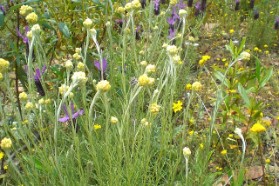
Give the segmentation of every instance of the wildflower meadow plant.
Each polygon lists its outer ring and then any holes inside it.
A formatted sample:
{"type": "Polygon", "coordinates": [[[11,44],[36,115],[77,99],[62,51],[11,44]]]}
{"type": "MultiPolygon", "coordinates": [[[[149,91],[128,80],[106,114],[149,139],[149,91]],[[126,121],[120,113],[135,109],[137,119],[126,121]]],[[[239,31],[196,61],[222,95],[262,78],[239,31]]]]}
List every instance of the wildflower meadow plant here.
{"type": "Polygon", "coordinates": [[[277,0],[271,0],[269,5],[262,1],[218,1],[166,0],[98,1],[29,1],[2,1],[0,7],[0,28],[1,32],[0,45],[0,175],[1,183],[5,185],[64,185],[221,185],[225,177],[226,185],[273,185],[277,179],[273,169],[276,164],[276,151],[278,108],[276,96],[278,92],[278,69],[276,65],[278,42],[278,7],[272,5],[276,4],[277,0]],[[260,167],[262,175],[250,178],[250,167],[260,167]]]}

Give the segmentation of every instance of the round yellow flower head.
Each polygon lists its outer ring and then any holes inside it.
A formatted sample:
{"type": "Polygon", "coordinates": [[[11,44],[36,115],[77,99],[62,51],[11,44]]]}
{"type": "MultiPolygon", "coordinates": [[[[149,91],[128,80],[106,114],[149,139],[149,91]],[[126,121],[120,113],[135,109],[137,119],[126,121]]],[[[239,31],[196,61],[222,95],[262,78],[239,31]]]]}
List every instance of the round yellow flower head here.
{"type": "Polygon", "coordinates": [[[41,105],[43,105],[45,102],[44,98],[40,98],[42,99],[39,99],[38,103],[41,105]]]}
{"type": "Polygon", "coordinates": [[[81,53],[81,48],[75,48],[75,53],[81,53]]]}
{"type": "Polygon", "coordinates": [[[3,138],[1,141],[1,144],[0,145],[2,149],[7,149],[11,148],[12,144],[12,142],[10,138],[5,138],[7,137],[3,138]]]}
{"type": "Polygon", "coordinates": [[[199,92],[202,88],[202,84],[199,82],[197,81],[193,83],[192,86],[192,90],[195,91],[199,92]]]}
{"type": "Polygon", "coordinates": [[[9,62],[6,60],[2,58],[0,58],[0,72],[3,72],[7,70],[9,66],[9,62]]]}
{"type": "Polygon", "coordinates": [[[260,123],[258,122],[254,124],[250,130],[250,131],[258,133],[265,132],[266,130],[266,128],[260,123]]]}
{"type": "Polygon", "coordinates": [[[36,25],[33,25],[31,29],[32,33],[40,33],[41,29],[39,24],[34,24],[36,25]]]}
{"type": "Polygon", "coordinates": [[[105,80],[101,80],[101,81],[97,83],[96,87],[97,91],[107,92],[108,91],[111,89],[111,85],[110,85],[109,81],[105,80]]]}
{"type": "Polygon", "coordinates": [[[250,53],[249,53],[245,51],[243,51],[240,55],[240,60],[242,60],[249,61],[250,59],[250,53]]]}
{"type": "Polygon", "coordinates": [[[81,59],[81,56],[77,53],[76,52],[73,56],[74,59],[77,60],[81,59]]]}
{"type": "Polygon", "coordinates": [[[188,147],[184,147],[183,150],[183,154],[185,158],[187,158],[191,155],[191,151],[188,147]]]}
{"type": "Polygon", "coordinates": [[[64,84],[62,84],[59,88],[59,93],[62,95],[66,93],[68,90],[69,88],[70,87],[64,84]]]}
{"type": "Polygon", "coordinates": [[[38,21],[38,17],[36,13],[32,12],[33,13],[29,13],[26,17],[26,19],[25,17],[26,21],[30,24],[33,24],[37,22],[38,21]]]}
{"type": "Polygon", "coordinates": [[[84,71],[85,70],[85,66],[84,63],[80,62],[78,62],[77,66],[77,70],[80,71],[84,71]]]}
{"type": "Polygon", "coordinates": [[[148,63],[145,61],[141,61],[140,64],[141,65],[145,67],[145,65],[146,67],[148,63]]]}
{"type": "Polygon", "coordinates": [[[135,9],[137,9],[141,7],[141,4],[139,0],[133,0],[132,3],[132,7],[135,9]]]}
{"type": "Polygon", "coordinates": [[[2,160],[5,155],[1,150],[0,153],[0,160],[2,160]]]}
{"type": "Polygon", "coordinates": [[[223,156],[227,154],[227,149],[226,151],[225,149],[221,151],[221,155],[223,155],[223,156]]]}
{"type": "Polygon", "coordinates": [[[141,124],[145,126],[150,126],[150,123],[146,120],[148,119],[144,118],[141,120],[141,124]]]}
{"type": "Polygon", "coordinates": [[[88,29],[92,27],[93,22],[90,18],[86,18],[84,22],[83,21],[83,26],[88,29]]]}
{"type": "Polygon", "coordinates": [[[111,123],[113,124],[117,124],[118,122],[118,118],[113,116],[112,116],[110,120],[111,123]]]}
{"type": "Polygon", "coordinates": [[[160,106],[156,103],[152,103],[149,108],[149,111],[153,114],[157,114],[160,110],[161,106],[160,106]]]}
{"type": "Polygon", "coordinates": [[[148,73],[154,73],[156,70],[156,66],[152,64],[148,64],[150,65],[147,65],[145,71],[148,73]]]}
{"type": "Polygon", "coordinates": [[[27,37],[30,41],[32,39],[33,35],[32,31],[28,31],[26,34],[27,37]]]}
{"type": "Polygon", "coordinates": [[[34,10],[33,9],[31,6],[26,5],[22,5],[20,8],[20,12],[19,10],[20,15],[25,16],[34,10]]]}
{"type": "Polygon", "coordinates": [[[176,55],[178,52],[178,48],[174,45],[168,45],[166,48],[167,52],[172,56],[176,55]]]}
{"type": "Polygon", "coordinates": [[[188,90],[192,90],[192,86],[189,82],[188,84],[186,84],[185,88],[188,92],[188,90]]]}
{"type": "Polygon", "coordinates": [[[123,7],[118,7],[116,10],[116,12],[121,14],[125,13],[125,8],[123,7]]]}
{"type": "Polygon", "coordinates": [[[27,102],[25,106],[25,109],[28,110],[32,110],[34,108],[34,104],[31,102],[27,102]]]}
{"type": "Polygon", "coordinates": [[[71,60],[67,60],[64,65],[67,70],[69,70],[73,69],[73,64],[71,60]]]}
{"type": "Polygon", "coordinates": [[[179,16],[182,17],[186,16],[187,15],[187,11],[184,9],[180,9],[179,12],[179,16]]]}
{"type": "Polygon", "coordinates": [[[170,3],[168,4],[173,5],[177,4],[178,0],[170,0],[170,3]]]}
{"type": "Polygon", "coordinates": [[[133,8],[132,3],[127,3],[125,6],[125,10],[128,11],[132,9],[133,8]]]}
{"type": "Polygon", "coordinates": [[[26,93],[27,92],[23,92],[19,94],[19,99],[23,101],[23,100],[27,100],[28,96],[26,93]]]}
{"type": "Polygon", "coordinates": [[[148,76],[146,75],[148,74],[144,74],[142,75],[138,78],[138,82],[140,86],[145,86],[149,85],[150,81],[149,83],[150,80],[148,76]]]}
{"type": "Polygon", "coordinates": [[[235,32],[234,29],[230,29],[229,32],[231,34],[233,34],[235,32]]]}
{"type": "Polygon", "coordinates": [[[74,74],[72,76],[72,81],[79,84],[85,84],[87,81],[88,80],[85,73],[80,71],[78,72],[74,72],[74,74]]]}

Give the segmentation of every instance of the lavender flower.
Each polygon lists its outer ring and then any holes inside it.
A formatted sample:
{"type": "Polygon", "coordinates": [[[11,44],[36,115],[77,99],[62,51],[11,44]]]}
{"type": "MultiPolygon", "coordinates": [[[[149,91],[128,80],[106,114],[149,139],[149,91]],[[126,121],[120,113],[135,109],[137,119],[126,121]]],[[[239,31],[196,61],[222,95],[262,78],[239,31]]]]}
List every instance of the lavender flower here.
{"type": "Polygon", "coordinates": [[[26,35],[29,30],[30,30],[28,26],[25,26],[25,35],[22,35],[19,30],[19,29],[16,30],[17,34],[21,39],[22,37],[23,43],[28,44],[28,39],[26,35]]]}
{"type": "Polygon", "coordinates": [[[278,30],[279,28],[279,16],[278,16],[275,21],[274,28],[276,30],[278,30]]]}
{"type": "Polygon", "coordinates": [[[121,19],[116,19],[115,21],[116,25],[120,28],[122,28],[123,24],[123,20],[121,19]]]}
{"type": "Polygon", "coordinates": [[[168,38],[170,39],[174,38],[175,34],[175,25],[180,19],[180,18],[177,12],[181,9],[185,8],[186,6],[183,2],[182,0],[178,3],[178,4],[173,7],[171,17],[168,18],[167,21],[169,24],[169,34],[168,38]]]}
{"type": "Polygon", "coordinates": [[[70,120],[74,121],[73,122],[81,115],[83,115],[84,111],[85,110],[81,109],[76,112],[74,110],[74,104],[72,103],[70,104],[71,108],[71,116],[69,115],[66,105],[63,105],[63,109],[65,113],[65,116],[61,118],[58,119],[59,122],[68,122],[70,120]]]}
{"type": "Polygon", "coordinates": [[[159,15],[160,13],[160,0],[154,0],[154,13],[155,15],[159,15]]]}
{"type": "Polygon", "coordinates": [[[240,0],[235,0],[235,11],[239,10],[240,8],[240,0]]]}
{"type": "Polygon", "coordinates": [[[193,0],[188,0],[187,5],[188,7],[192,7],[193,5],[193,0]]]}
{"type": "Polygon", "coordinates": [[[202,12],[201,7],[201,2],[197,2],[195,6],[195,16],[197,16],[202,12]]]}
{"type": "Polygon", "coordinates": [[[2,11],[4,15],[6,14],[5,7],[2,5],[0,5],[0,11],[2,11]]]}
{"type": "MultiPolygon", "coordinates": [[[[102,60],[102,63],[103,67],[102,65],[103,69],[103,72],[105,72],[107,68],[107,61],[104,57],[102,60]]],[[[94,65],[100,72],[101,70],[101,65],[100,61],[94,61],[94,65]]]]}

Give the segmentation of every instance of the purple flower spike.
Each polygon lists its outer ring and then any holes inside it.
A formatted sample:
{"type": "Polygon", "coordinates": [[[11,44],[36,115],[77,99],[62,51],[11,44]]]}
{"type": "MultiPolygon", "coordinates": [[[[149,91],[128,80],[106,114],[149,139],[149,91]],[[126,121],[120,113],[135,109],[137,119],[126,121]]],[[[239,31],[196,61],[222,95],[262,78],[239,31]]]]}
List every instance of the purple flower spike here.
{"type": "Polygon", "coordinates": [[[34,77],[35,81],[36,81],[40,80],[42,75],[44,74],[46,70],[46,66],[44,65],[41,71],[39,68],[36,68],[35,71],[35,76],[34,77]]]}
{"type": "Polygon", "coordinates": [[[201,2],[197,2],[195,6],[195,16],[197,16],[202,12],[201,7],[201,2]]]}
{"type": "MultiPolygon", "coordinates": [[[[103,66],[103,72],[105,72],[107,68],[107,61],[104,57],[102,60],[103,66]]],[[[100,61],[94,61],[94,65],[100,72],[101,70],[101,65],[100,61]]]]}
{"type": "MultiPolygon", "coordinates": [[[[20,32],[17,28],[17,34],[21,39],[22,37],[23,43],[28,44],[28,38],[20,33],[20,32]]],[[[25,36],[29,30],[30,30],[28,26],[26,26],[25,29],[25,36]]]]}
{"type": "Polygon", "coordinates": [[[2,5],[0,5],[0,11],[2,11],[4,15],[6,14],[5,7],[2,5]]]}
{"type": "Polygon", "coordinates": [[[63,105],[63,108],[65,115],[64,117],[58,119],[59,122],[63,122],[64,123],[70,121],[68,120],[72,120],[74,122],[79,116],[83,115],[84,111],[85,110],[81,109],[76,112],[74,110],[74,105],[75,104],[71,103],[71,111],[72,117],[71,119],[68,111],[66,105],[63,105]]]}
{"type": "Polygon", "coordinates": [[[159,15],[160,13],[160,0],[154,0],[154,13],[155,15],[159,15]]]}

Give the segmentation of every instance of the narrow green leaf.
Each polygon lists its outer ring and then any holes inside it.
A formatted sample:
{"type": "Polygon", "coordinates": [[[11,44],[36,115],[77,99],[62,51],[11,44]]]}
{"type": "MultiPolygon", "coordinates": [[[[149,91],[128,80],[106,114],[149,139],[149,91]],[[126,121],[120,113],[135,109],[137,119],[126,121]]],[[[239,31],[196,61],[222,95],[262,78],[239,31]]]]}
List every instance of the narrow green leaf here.
{"type": "Polygon", "coordinates": [[[59,29],[63,34],[66,38],[70,38],[70,32],[66,24],[62,22],[61,21],[58,25],[59,29]]]}
{"type": "Polygon", "coordinates": [[[220,81],[222,82],[220,83],[225,83],[223,84],[227,87],[229,87],[230,83],[228,79],[224,77],[224,76],[220,71],[216,71],[215,73],[214,71],[214,76],[220,81]]]}
{"type": "Polygon", "coordinates": [[[257,80],[258,78],[259,83],[261,80],[260,74],[261,66],[260,62],[258,58],[256,58],[256,67],[255,71],[256,69],[256,75],[255,73],[257,80]]]}
{"type": "Polygon", "coordinates": [[[238,86],[238,90],[240,94],[246,105],[250,108],[251,107],[251,103],[248,95],[246,91],[243,86],[239,83],[238,86]]]}
{"type": "Polygon", "coordinates": [[[264,87],[269,80],[272,76],[273,72],[273,69],[271,68],[269,69],[268,69],[264,77],[261,79],[259,87],[261,88],[264,87]]]}

